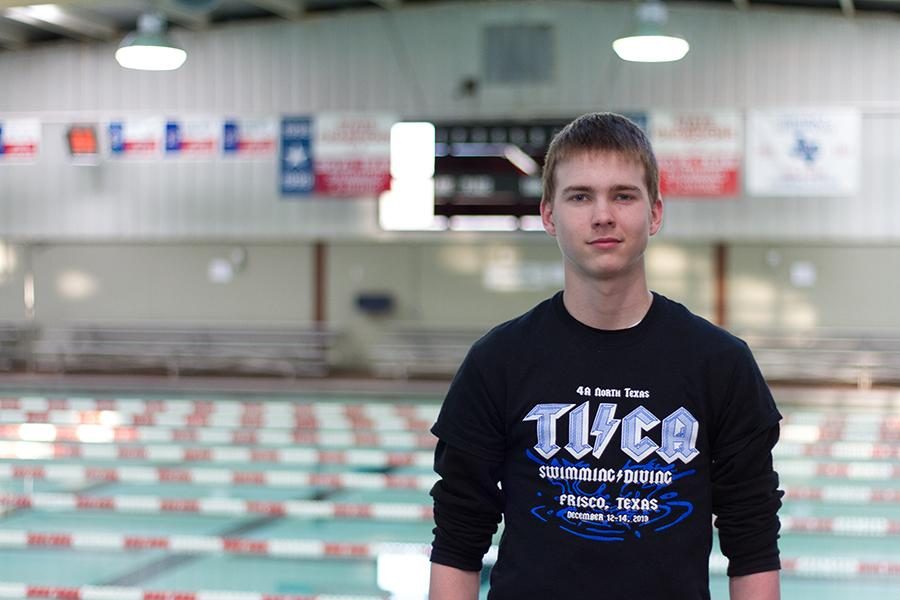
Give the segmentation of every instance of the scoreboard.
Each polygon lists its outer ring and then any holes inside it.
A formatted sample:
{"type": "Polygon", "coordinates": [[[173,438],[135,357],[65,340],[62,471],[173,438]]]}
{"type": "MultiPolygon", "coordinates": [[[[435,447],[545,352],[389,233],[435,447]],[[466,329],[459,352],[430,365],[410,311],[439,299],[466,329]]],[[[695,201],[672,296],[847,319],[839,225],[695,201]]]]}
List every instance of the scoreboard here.
{"type": "Polygon", "coordinates": [[[537,215],[542,191],[541,171],[548,146],[553,137],[567,122],[563,120],[551,121],[530,120],[523,122],[508,121],[462,122],[435,122],[435,214],[448,217],[459,215],[510,215],[514,216],[537,215]]]}

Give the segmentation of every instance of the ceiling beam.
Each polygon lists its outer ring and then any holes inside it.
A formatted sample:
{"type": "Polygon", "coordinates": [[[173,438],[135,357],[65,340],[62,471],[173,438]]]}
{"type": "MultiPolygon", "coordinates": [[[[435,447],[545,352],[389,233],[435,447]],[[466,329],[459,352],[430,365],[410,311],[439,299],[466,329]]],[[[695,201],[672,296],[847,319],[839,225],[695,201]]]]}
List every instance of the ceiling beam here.
{"type": "Polygon", "coordinates": [[[46,5],[51,4],[62,7],[67,6],[73,6],[86,9],[90,9],[93,6],[101,7],[105,5],[110,5],[110,0],[0,0],[0,9],[15,7],[19,7],[35,5],[46,5]]]}
{"type": "Polygon", "coordinates": [[[160,12],[164,15],[169,23],[173,23],[191,30],[200,30],[208,28],[211,22],[210,14],[211,10],[194,10],[186,7],[175,0],[159,0],[151,5],[145,0],[131,0],[133,4],[142,6],[145,8],[151,8],[160,12]]]}
{"type": "Polygon", "coordinates": [[[373,2],[383,8],[387,10],[397,9],[403,4],[403,0],[370,0],[373,2]]]}
{"type": "Polygon", "coordinates": [[[846,17],[854,17],[856,12],[854,0],[839,0],[840,7],[843,13],[846,17]]]}
{"type": "Polygon", "coordinates": [[[0,46],[13,50],[20,49],[26,45],[28,40],[26,34],[21,28],[16,26],[8,21],[0,18],[0,46]]]}
{"type": "Polygon", "coordinates": [[[89,15],[69,7],[65,7],[54,4],[41,4],[6,8],[1,15],[7,18],[37,28],[53,32],[66,37],[85,40],[110,40],[120,35],[118,28],[114,22],[94,14],[89,15]]]}
{"type": "Polygon", "coordinates": [[[733,2],[738,9],[742,11],[748,10],[750,6],[749,0],[733,0],[733,2]]]}
{"type": "Polygon", "coordinates": [[[247,0],[248,3],[268,11],[289,20],[295,20],[300,18],[306,13],[306,0],[247,0]]]}

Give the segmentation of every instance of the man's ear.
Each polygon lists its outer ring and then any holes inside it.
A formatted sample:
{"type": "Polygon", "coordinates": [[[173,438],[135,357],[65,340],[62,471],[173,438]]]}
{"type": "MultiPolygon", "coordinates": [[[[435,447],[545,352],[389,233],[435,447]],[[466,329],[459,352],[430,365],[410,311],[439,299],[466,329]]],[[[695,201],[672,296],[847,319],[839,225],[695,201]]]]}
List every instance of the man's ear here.
{"type": "Polygon", "coordinates": [[[658,196],[655,202],[651,203],[650,228],[650,236],[654,235],[661,229],[663,214],[663,201],[661,196],[658,196]]]}
{"type": "Polygon", "coordinates": [[[555,224],[553,220],[553,206],[552,201],[547,201],[546,199],[542,199],[540,206],[540,210],[543,226],[548,235],[555,236],[556,233],[555,228],[555,224]]]}

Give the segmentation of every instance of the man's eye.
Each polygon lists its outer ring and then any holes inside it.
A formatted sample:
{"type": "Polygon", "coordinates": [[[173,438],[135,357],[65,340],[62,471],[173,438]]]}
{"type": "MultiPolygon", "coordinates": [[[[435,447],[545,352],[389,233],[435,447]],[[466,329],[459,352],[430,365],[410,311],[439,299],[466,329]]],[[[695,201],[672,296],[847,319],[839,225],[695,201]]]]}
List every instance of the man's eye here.
{"type": "Polygon", "coordinates": [[[621,193],[616,195],[616,199],[622,201],[631,201],[635,199],[637,197],[632,194],[629,194],[621,193]]]}
{"type": "Polygon", "coordinates": [[[570,195],[570,200],[572,200],[578,202],[582,202],[588,199],[588,196],[585,194],[575,194],[571,196],[570,195]]]}

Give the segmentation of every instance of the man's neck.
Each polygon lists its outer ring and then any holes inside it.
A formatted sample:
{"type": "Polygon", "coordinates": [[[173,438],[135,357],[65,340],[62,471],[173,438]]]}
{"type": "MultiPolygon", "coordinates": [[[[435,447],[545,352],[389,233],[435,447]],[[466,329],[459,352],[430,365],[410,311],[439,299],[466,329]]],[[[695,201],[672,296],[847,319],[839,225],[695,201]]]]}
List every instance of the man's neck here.
{"type": "Polygon", "coordinates": [[[616,282],[597,282],[593,285],[586,285],[567,281],[564,290],[563,300],[565,308],[575,319],[593,328],[605,330],[618,330],[630,328],[638,324],[648,312],[652,302],[652,296],[644,280],[627,285],[616,282]]]}

